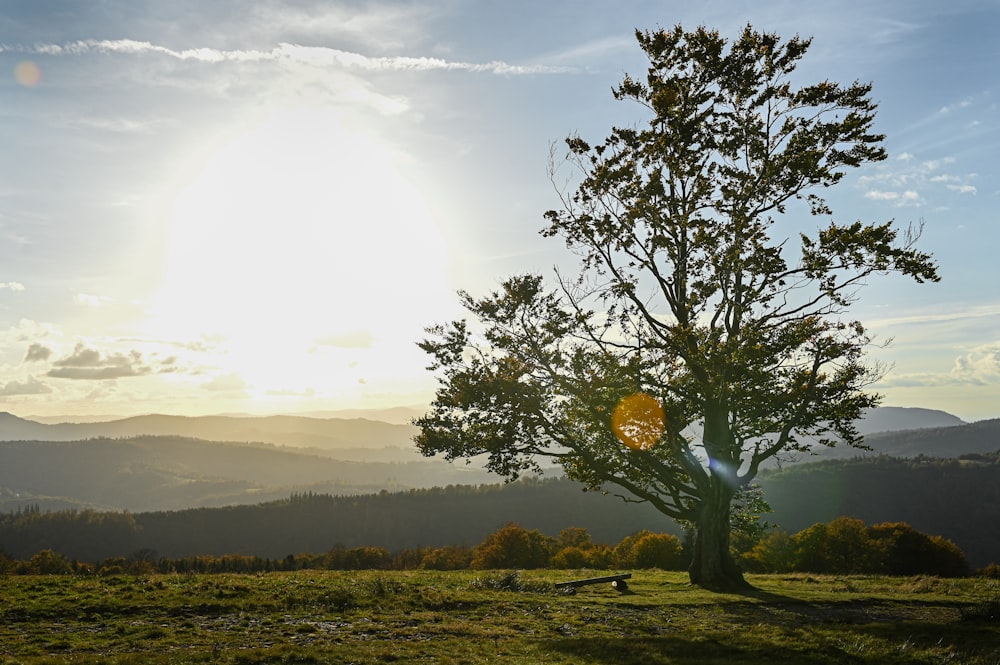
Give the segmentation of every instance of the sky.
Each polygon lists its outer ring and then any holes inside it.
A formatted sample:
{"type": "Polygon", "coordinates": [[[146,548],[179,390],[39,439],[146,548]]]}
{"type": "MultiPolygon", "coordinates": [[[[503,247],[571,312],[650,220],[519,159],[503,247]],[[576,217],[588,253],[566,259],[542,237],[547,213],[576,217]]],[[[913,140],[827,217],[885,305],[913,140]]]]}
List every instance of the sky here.
{"type": "Polygon", "coordinates": [[[942,409],[969,421],[1000,417],[999,167],[1000,130],[1000,2],[839,2],[521,1],[425,0],[410,2],[318,1],[1,0],[0,20],[0,409],[25,417],[304,413],[427,405],[437,385],[417,344],[427,326],[461,317],[456,291],[484,294],[510,275],[573,263],[561,240],[540,237],[544,212],[560,205],[548,172],[551,149],[572,133],[597,143],[614,127],[641,122],[641,110],[612,98],[611,89],[627,74],[644,76],[647,63],[634,38],[635,29],[704,25],[735,37],[744,26],[814,39],[798,73],[804,80],[871,81],[889,159],[851,172],[829,195],[836,220],[924,224],[920,248],[935,254],[943,281],[920,285],[899,276],[874,278],[851,311],[890,347],[872,349],[870,357],[890,369],[876,388],[888,405],[942,409]]]}

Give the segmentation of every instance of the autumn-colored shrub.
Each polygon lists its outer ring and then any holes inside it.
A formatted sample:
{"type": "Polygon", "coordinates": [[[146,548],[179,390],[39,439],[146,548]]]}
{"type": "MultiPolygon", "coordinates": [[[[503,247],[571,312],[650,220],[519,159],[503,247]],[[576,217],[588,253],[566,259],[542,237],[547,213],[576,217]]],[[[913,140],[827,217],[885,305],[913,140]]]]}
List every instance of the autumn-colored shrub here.
{"type": "Polygon", "coordinates": [[[741,557],[742,565],[751,572],[782,572],[797,571],[818,573],[847,574],[933,575],[947,577],[968,575],[968,565],[964,554],[954,543],[940,536],[927,536],[905,523],[885,523],[867,527],[862,520],[846,517],[840,517],[828,523],[818,523],[792,536],[784,532],[776,532],[766,537],[741,557]]]}
{"type": "Polygon", "coordinates": [[[548,565],[554,541],[537,530],[528,530],[516,524],[510,523],[493,533],[488,535],[484,541],[474,548],[470,566],[475,569],[531,568],[542,568],[548,565]]]}
{"type": "Polygon", "coordinates": [[[614,548],[612,560],[615,566],[623,568],[660,568],[666,570],[678,570],[684,567],[683,547],[679,538],[671,534],[655,533],[644,530],[625,538],[614,548]]]}
{"type": "Polygon", "coordinates": [[[881,557],[880,571],[894,575],[913,575],[922,574],[949,577],[958,577],[967,575],[969,571],[968,563],[964,554],[954,543],[940,536],[930,536],[917,531],[907,523],[884,523],[872,526],[869,530],[872,537],[878,544],[881,557]]]}
{"type": "Polygon", "coordinates": [[[427,551],[424,555],[419,568],[434,570],[460,570],[469,568],[472,558],[472,550],[466,546],[445,546],[427,551]]]}
{"type": "Polygon", "coordinates": [[[45,549],[35,554],[27,564],[27,570],[30,574],[53,575],[70,574],[74,572],[73,564],[64,556],[49,549],[45,549]]]}
{"type": "Polygon", "coordinates": [[[978,576],[996,579],[1000,579],[1000,564],[992,562],[984,567],[976,570],[975,573],[978,576]]]}
{"type": "Polygon", "coordinates": [[[818,523],[800,532],[793,537],[795,548],[795,556],[794,569],[804,571],[819,573],[875,573],[880,568],[881,558],[877,545],[873,540],[864,522],[859,519],[847,517],[839,517],[828,523],[818,523]]]}

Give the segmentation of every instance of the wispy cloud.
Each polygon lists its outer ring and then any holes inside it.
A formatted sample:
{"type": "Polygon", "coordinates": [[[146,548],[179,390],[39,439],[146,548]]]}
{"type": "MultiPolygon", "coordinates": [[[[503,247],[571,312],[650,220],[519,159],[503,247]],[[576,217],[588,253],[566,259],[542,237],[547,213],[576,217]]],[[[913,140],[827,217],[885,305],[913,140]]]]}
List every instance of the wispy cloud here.
{"type": "Polygon", "coordinates": [[[513,64],[501,61],[478,63],[448,60],[434,57],[388,56],[373,56],[327,47],[281,43],[270,49],[241,49],[227,50],[208,47],[178,50],[146,41],[119,39],[115,40],[83,40],[59,44],[47,44],[31,46],[0,46],[0,51],[53,56],[111,53],[135,55],[146,54],[160,55],[179,60],[209,63],[239,62],[292,62],[319,67],[336,67],[374,71],[434,71],[439,70],[510,75],[556,74],[574,71],[571,67],[534,64],[513,64]]]}
{"type": "Polygon", "coordinates": [[[110,301],[111,299],[105,296],[99,296],[83,293],[79,293],[74,296],[73,300],[76,305],[93,308],[99,308],[106,302],[110,301]]]}
{"type": "Polygon", "coordinates": [[[878,388],[889,387],[933,387],[956,386],[993,386],[1000,385],[1000,340],[976,346],[968,352],[955,358],[951,371],[943,373],[931,373],[927,372],[892,374],[878,384],[878,388]]]}
{"type": "Polygon", "coordinates": [[[902,192],[894,191],[886,191],[874,189],[866,192],[865,197],[869,199],[883,201],[890,201],[899,206],[920,206],[924,204],[924,200],[919,193],[913,190],[906,190],[902,192]]]}
{"type": "Polygon", "coordinates": [[[27,395],[36,395],[53,393],[51,387],[33,377],[29,377],[23,381],[15,380],[0,384],[0,396],[6,397],[10,396],[27,395]]]}
{"type": "Polygon", "coordinates": [[[976,173],[955,173],[944,170],[954,165],[956,160],[952,157],[920,161],[913,153],[903,152],[892,162],[883,164],[858,179],[858,185],[865,189],[864,197],[872,200],[885,202],[896,207],[922,207],[928,203],[928,199],[946,191],[960,194],[977,194],[977,187],[971,183],[978,177],[976,173]]]}
{"type": "Polygon", "coordinates": [[[218,376],[202,384],[203,389],[215,392],[222,392],[235,391],[243,393],[247,387],[247,385],[243,378],[237,372],[229,374],[218,376]]]}
{"type": "Polygon", "coordinates": [[[881,328],[896,327],[904,325],[927,324],[987,318],[992,317],[1000,317],[1000,304],[984,304],[945,312],[937,311],[919,312],[903,316],[866,321],[866,326],[872,328],[881,328]]]}

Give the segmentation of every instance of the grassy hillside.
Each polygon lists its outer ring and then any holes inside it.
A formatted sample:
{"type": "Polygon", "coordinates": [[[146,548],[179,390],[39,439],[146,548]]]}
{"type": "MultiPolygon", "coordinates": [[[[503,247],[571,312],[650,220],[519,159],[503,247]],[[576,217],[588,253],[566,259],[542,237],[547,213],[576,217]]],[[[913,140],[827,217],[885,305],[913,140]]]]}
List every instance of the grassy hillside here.
{"type": "Polygon", "coordinates": [[[997,583],[985,579],[881,578],[802,576],[750,576],[760,592],[747,595],[711,594],[689,586],[683,573],[637,572],[630,582],[631,594],[621,594],[606,584],[584,587],[571,597],[556,592],[553,582],[589,575],[588,571],[539,571],[529,574],[412,571],[395,573],[369,571],[346,573],[299,572],[258,575],[185,575],[91,578],[57,577],[14,577],[4,580],[0,610],[0,662],[39,665],[60,663],[173,664],[264,664],[487,663],[587,665],[614,663],[622,665],[731,665],[735,663],[821,663],[825,664],[948,663],[995,665],[1000,648],[1000,622],[988,611],[998,603],[997,583]]]}

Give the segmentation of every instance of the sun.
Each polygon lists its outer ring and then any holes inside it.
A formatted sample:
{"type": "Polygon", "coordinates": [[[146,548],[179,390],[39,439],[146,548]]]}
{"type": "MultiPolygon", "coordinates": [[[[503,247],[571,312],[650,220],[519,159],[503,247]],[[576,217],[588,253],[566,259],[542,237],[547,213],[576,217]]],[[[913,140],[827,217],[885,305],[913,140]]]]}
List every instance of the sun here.
{"type": "Polygon", "coordinates": [[[152,310],[156,333],[179,339],[218,339],[225,356],[216,360],[220,372],[238,373],[248,386],[271,391],[319,390],[365,379],[356,368],[367,361],[367,375],[392,375],[395,349],[404,344],[409,353],[420,333],[453,296],[448,283],[447,248],[420,192],[401,172],[398,155],[361,127],[348,125],[334,109],[300,108],[277,111],[218,146],[195,168],[173,203],[162,286],[152,310]]]}

